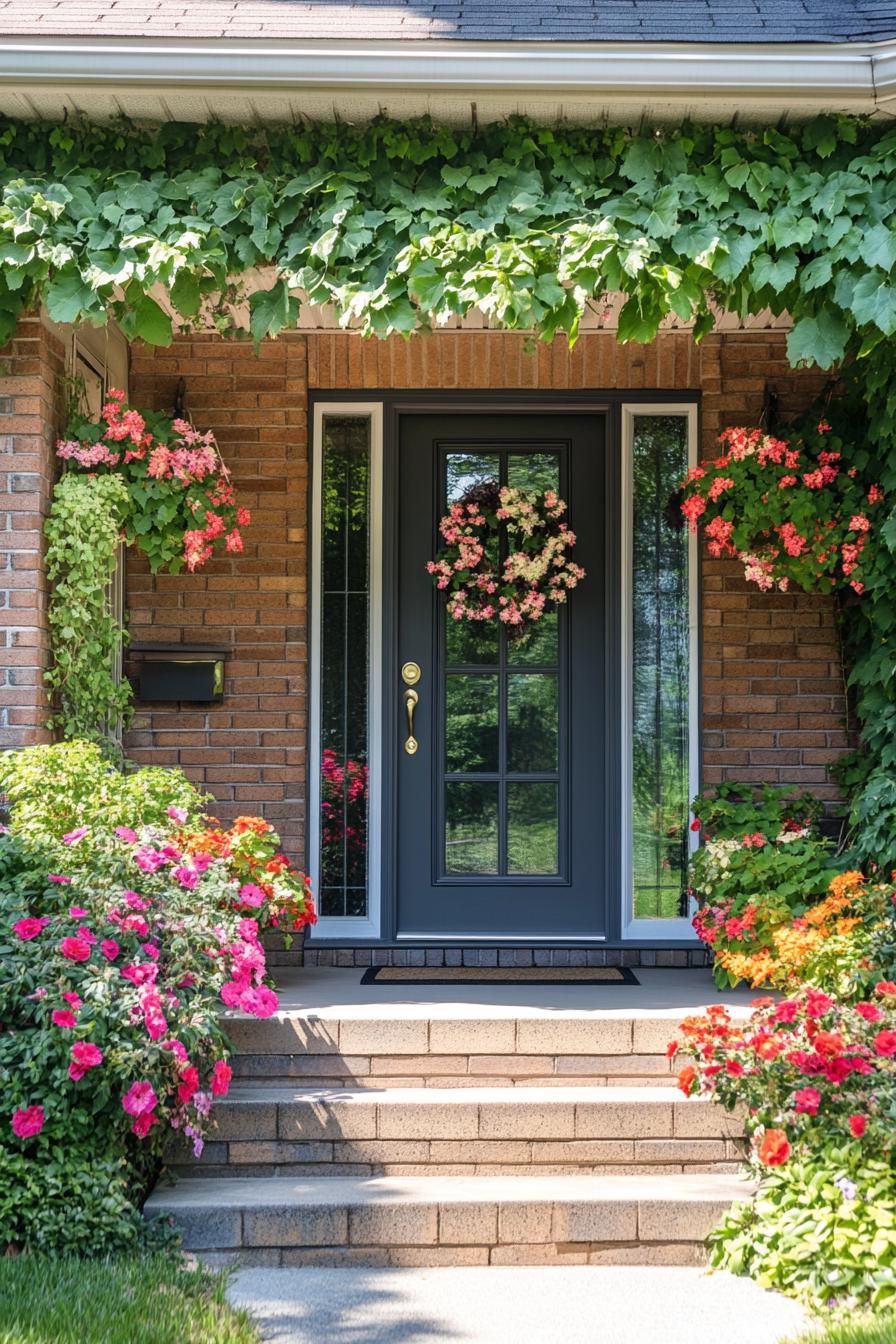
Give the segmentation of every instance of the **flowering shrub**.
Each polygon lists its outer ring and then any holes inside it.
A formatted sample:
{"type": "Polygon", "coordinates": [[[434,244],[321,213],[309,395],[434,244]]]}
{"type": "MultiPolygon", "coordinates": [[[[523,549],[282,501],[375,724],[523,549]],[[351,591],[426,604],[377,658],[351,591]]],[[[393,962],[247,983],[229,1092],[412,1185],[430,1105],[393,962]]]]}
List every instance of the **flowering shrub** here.
{"type": "MultiPolygon", "coordinates": [[[[695,798],[693,828],[703,828],[704,842],[691,861],[691,890],[701,904],[692,922],[701,939],[714,949],[714,975],[720,987],[732,986],[745,979],[754,984],[790,985],[811,951],[807,938],[800,942],[801,956],[797,955],[797,940],[784,938],[783,932],[809,918],[809,909],[825,895],[831,879],[831,844],[817,833],[818,802],[808,796],[766,787],[755,801],[748,785],[723,784],[716,799],[695,798]]],[[[842,924],[831,924],[835,917],[846,918],[847,903],[830,903],[811,916],[808,926],[816,931],[846,933],[842,924]]]]}
{"type": "Polygon", "coordinates": [[[57,444],[57,457],[94,474],[116,473],[127,485],[130,503],[123,522],[126,544],[138,546],[148,559],[153,573],[162,570],[177,572],[184,564],[191,572],[205,564],[220,543],[228,553],[239,553],[244,548],[240,529],[251,522],[250,510],[236,506],[234,489],[211,432],[199,433],[187,421],[129,407],[121,390],[113,389],[102,409],[100,423],[77,419],[70,427],[70,436],[57,444]]]}
{"type": "Polygon", "coordinates": [[[224,1006],[264,1018],[277,1011],[277,997],[268,983],[261,933],[272,924],[295,929],[315,917],[306,882],[277,851],[276,836],[260,818],[243,818],[228,831],[203,825],[202,800],[178,771],[141,771],[125,776],[107,767],[98,749],[81,743],[27,750],[0,761],[0,787],[11,799],[11,826],[0,838],[0,1191],[0,1246],[18,1242],[44,1249],[96,1251],[133,1243],[139,1234],[136,1205],[157,1166],[163,1135],[176,1129],[201,1149],[214,1097],[226,1095],[231,1078],[227,1045],[218,1020],[224,1006]],[[77,1167],[99,1163],[110,1183],[109,1204],[99,1203],[74,1240],[61,1199],[57,1218],[48,1218],[35,1172],[47,1171],[48,1189],[62,1172],[64,1190],[77,1187],[77,1167]],[[72,797],[55,799],[54,765],[62,783],[73,782],[72,797]],[[137,796],[145,799],[145,815],[121,813],[137,796]]]}
{"type": "Polygon", "coordinates": [[[730,428],[719,437],[724,454],[691,469],[683,485],[682,512],[694,532],[702,525],[711,555],[736,557],[743,563],[745,578],[763,590],[787,591],[791,584],[804,590],[826,592],[847,585],[860,595],[864,590],[863,575],[874,534],[876,513],[885,495],[876,483],[867,488],[860,480],[856,466],[845,466],[842,442],[822,420],[814,431],[791,441],[779,440],[758,429],[730,428]]]}
{"type": "Polygon", "coordinates": [[[821,1298],[846,1296],[875,1306],[896,1300],[896,981],[879,980],[865,999],[849,1005],[821,990],[808,988],[779,1003],[760,1001],[749,1021],[735,1021],[722,1005],[681,1024],[682,1041],[671,1042],[669,1049],[692,1060],[679,1073],[679,1085],[687,1095],[712,1096],[730,1110],[745,1106],[751,1161],[763,1179],[757,1204],[733,1211],[714,1235],[714,1261],[738,1272],[751,1272],[768,1284],[821,1298]],[[769,1179],[768,1172],[781,1171],[780,1179],[769,1179]]]}
{"type": "Polygon", "coordinates": [[[528,492],[490,482],[469,492],[440,522],[439,529],[445,545],[438,559],[427,563],[438,589],[447,592],[449,616],[454,620],[484,621],[499,620],[521,636],[551,607],[566,601],[567,593],[585,577],[585,570],[573,562],[567,553],[576,544],[576,536],[561,519],[567,507],[554,491],[528,492]],[[506,539],[507,554],[502,560],[501,533],[506,539]]]}

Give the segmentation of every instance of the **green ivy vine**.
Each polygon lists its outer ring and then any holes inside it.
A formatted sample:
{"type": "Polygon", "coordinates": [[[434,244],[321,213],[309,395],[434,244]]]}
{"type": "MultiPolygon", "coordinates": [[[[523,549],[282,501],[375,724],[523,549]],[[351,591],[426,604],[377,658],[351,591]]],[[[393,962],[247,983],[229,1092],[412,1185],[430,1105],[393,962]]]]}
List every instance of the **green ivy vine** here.
{"type": "Polygon", "coordinates": [[[424,122],[261,127],[0,122],[0,340],[10,335],[17,315],[41,299],[55,320],[103,322],[111,312],[127,335],[165,346],[176,329],[203,317],[224,332],[235,329],[239,277],[256,268],[273,268],[273,283],[250,294],[250,333],[257,342],[295,323],[301,291],[314,303],[329,303],[369,334],[406,333],[476,308],[504,327],[575,336],[585,307],[612,290],[629,296],[619,316],[620,340],[650,341],[667,314],[694,320],[697,339],[713,327],[713,302],[738,313],[788,309],[795,319],[789,342],[790,360],[830,367],[848,351],[867,353],[896,330],[896,234],[890,226],[896,178],[896,132],[890,124],[824,116],[795,129],[688,127],[633,134],[619,128],[541,127],[519,120],[464,132],[424,122]],[[152,296],[158,285],[168,292],[173,318],[152,296]]]}
{"type": "Polygon", "coordinates": [[[47,540],[46,573],[52,586],[48,610],[52,663],[44,678],[54,702],[49,724],[65,737],[109,741],[119,720],[127,717],[131,695],[128,681],[116,682],[114,668],[125,636],[107,603],[107,588],[113,576],[122,524],[128,502],[127,486],[118,476],[92,477],[66,472],[56,486],[44,532],[47,540]]]}

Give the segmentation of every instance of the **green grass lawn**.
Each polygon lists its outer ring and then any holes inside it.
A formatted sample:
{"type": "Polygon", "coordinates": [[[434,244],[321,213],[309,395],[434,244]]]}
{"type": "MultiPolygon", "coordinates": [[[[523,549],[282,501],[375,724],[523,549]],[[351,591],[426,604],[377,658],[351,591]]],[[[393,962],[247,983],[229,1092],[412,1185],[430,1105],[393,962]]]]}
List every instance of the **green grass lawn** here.
{"type": "Polygon", "coordinates": [[[896,1344],[896,1314],[867,1321],[854,1323],[842,1323],[829,1327],[827,1331],[821,1330],[802,1337],[794,1344],[896,1344]]]}
{"type": "Polygon", "coordinates": [[[47,1260],[30,1255],[0,1260],[0,1344],[258,1344],[260,1336],[244,1312],[232,1310],[225,1299],[225,1276],[183,1267],[171,1256],[98,1260],[47,1260]]]}

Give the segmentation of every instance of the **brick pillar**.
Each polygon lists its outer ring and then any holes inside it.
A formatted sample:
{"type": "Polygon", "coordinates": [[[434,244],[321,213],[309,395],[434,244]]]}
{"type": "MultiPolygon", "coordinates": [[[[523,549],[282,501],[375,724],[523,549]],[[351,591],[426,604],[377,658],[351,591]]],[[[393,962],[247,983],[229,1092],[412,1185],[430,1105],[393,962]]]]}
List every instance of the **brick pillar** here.
{"type": "Polygon", "coordinates": [[[43,562],[43,526],[48,510],[55,473],[53,450],[58,427],[57,393],[64,366],[64,347],[37,319],[21,320],[14,338],[0,353],[0,749],[22,747],[50,741],[51,735],[46,725],[50,704],[42,681],[48,662],[47,587],[43,562]]]}

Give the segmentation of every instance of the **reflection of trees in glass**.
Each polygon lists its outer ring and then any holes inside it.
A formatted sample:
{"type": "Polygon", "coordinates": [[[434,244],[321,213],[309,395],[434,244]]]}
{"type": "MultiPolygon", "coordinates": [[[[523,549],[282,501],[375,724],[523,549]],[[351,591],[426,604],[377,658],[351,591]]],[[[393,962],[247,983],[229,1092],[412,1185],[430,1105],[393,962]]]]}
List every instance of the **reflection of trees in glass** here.
{"type": "Polygon", "coordinates": [[[680,416],[641,416],[635,420],[633,467],[633,824],[635,916],[669,918],[686,912],[689,795],[688,754],[689,636],[688,627],[688,551],[686,530],[669,524],[666,506],[687,470],[687,420],[680,416]]]}
{"type": "Polygon", "coordinates": [[[365,916],[367,908],[367,825],[368,636],[369,420],[363,417],[327,416],[324,420],[322,499],[321,741],[321,914],[365,916]]]}

